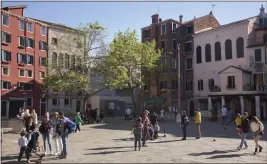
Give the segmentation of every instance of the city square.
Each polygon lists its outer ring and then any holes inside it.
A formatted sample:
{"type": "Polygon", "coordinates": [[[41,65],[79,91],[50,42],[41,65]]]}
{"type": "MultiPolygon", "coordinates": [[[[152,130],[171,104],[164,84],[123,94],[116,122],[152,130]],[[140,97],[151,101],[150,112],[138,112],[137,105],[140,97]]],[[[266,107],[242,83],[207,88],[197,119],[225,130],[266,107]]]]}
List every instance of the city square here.
{"type": "MultiPolygon", "coordinates": [[[[109,118],[106,124],[86,125],[82,126],[82,132],[75,134],[71,134],[69,138],[68,147],[69,154],[68,159],[59,159],[55,156],[48,156],[43,158],[43,163],[127,163],[267,163],[266,141],[266,137],[260,141],[264,148],[262,153],[253,156],[254,144],[250,135],[248,135],[248,142],[249,148],[246,150],[237,151],[236,147],[240,144],[240,139],[235,132],[235,127],[233,124],[228,126],[226,130],[218,123],[214,123],[203,121],[201,129],[203,137],[199,140],[195,140],[195,128],[193,123],[188,126],[188,137],[186,141],[181,141],[182,136],[182,132],[179,124],[174,121],[169,120],[164,123],[160,123],[161,129],[158,140],[148,141],[148,147],[143,147],[140,152],[134,150],[132,135],[130,135],[130,130],[132,126],[132,122],[123,120],[122,118],[109,118]],[[164,127],[166,130],[166,138],[163,133],[164,127]]],[[[2,163],[5,163],[17,161],[17,158],[19,150],[17,143],[18,134],[12,134],[6,133],[3,138],[2,149],[2,163]]]]}

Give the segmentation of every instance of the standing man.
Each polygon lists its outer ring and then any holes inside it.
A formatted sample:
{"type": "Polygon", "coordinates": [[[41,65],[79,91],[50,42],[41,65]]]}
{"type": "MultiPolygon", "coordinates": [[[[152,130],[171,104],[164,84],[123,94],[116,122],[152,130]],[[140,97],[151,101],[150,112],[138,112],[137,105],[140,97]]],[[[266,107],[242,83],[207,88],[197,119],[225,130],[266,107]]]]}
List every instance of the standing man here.
{"type": "Polygon", "coordinates": [[[65,117],[64,114],[65,113],[59,112],[59,116],[61,125],[60,127],[61,133],[62,142],[63,146],[63,150],[60,156],[61,159],[66,159],[67,157],[67,147],[68,131],[68,126],[67,128],[68,120],[70,118],[65,117]]]}
{"type": "Polygon", "coordinates": [[[201,113],[199,109],[196,109],[195,114],[194,121],[196,126],[196,130],[197,134],[196,139],[200,139],[201,137],[201,132],[200,128],[201,120],[201,113]]]}
{"type": "Polygon", "coordinates": [[[180,125],[183,131],[183,138],[180,140],[186,140],[187,135],[186,130],[188,123],[189,125],[189,120],[187,116],[185,111],[184,110],[181,114],[181,124],[180,125]]]}
{"type": "Polygon", "coordinates": [[[224,126],[224,128],[226,128],[225,125],[227,117],[227,108],[225,106],[224,104],[221,110],[222,118],[222,123],[224,126]]]}

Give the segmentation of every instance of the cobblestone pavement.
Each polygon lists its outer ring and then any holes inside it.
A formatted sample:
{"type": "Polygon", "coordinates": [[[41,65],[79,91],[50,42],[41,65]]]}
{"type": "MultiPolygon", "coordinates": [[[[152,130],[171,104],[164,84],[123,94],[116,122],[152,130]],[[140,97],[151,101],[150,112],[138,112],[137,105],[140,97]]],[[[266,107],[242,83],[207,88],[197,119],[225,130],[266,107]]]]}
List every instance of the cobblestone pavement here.
{"type": "MultiPolygon", "coordinates": [[[[199,141],[194,138],[195,132],[195,128],[193,124],[188,127],[188,137],[186,141],[180,141],[182,133],[178,124],[173,121],[169,121],[164,123],[160,123],[161,129],[160,138],[157,140],[148,142],[148,147],[141,148],[141,152],[137,151],[135,153],[133,146],[133,141],[130,134],[131,122],[118,119],[110,119],[108,124],[100,125],[86,125],[82,126],[83,131],[81,133],[73,134],[69,137],[68,150],[69,154],[68,159],[60,160],[57,157],[53,156],[44,157],[43,163],[86,163],[124,163],[128,162],[133,163],[162,163],[189,163],[193,162],[204,163],[267,163],[266,138],[266,133],[260,143],[264,147],[263,152],[257,155],[253,155],[254,145],[251,135],[248,136],[248,142],[249,148],[246,150],[236,151],[236,147],[240,144],[240,139],[235,134],[235,129],[234,125],[228,126],[226,130],[218,123],[214,123],[204,122],[202,125],[202,137],[199,141]],[[164,128],[166,131],[166,137],[163,137],[164,128]]],[[[18,160],[17,159],[19,149],[17,145],[18,134],[5,133],[3,138],[2,149],[2,162],[5,163],[18,160]]]]}

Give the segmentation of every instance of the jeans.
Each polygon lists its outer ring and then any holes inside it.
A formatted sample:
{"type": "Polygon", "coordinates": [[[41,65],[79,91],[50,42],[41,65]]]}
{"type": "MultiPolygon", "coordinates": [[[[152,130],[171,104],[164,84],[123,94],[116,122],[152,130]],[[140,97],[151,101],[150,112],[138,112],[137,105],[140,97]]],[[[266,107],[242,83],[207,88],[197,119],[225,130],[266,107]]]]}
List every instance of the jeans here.
{"type": "Polygon", "coordinates": [[[144,128],[144,130],[142,134],[142,145],[144,146],[146,143],[147,135],[148,131],[147,133],[147,128],[144,128]]]}
{"type": "Polygon", "coordinates": [[[60,136],[59,136],[55,138],[54,139],[54,140],[56,148],[56,153],[61,153],[62,149],[63,151],[63,145],[62,147],[63,143],[62,145],[62,140],[60,136]]]}
{"type": "Polygon", "coordinates": [[[45,152],[47,152],[46,145],[46,140],[47,140],[50,152],[52,152],[51,140],[51,136],[49,132],[46,132],[42,134],[43,139],[44,147],[45,152]]]}
{"type": "Polygon", "coordinates": [[[247,133],[241,133],[241,142],[239,148],[242,148],[244,143],[245,147],[248,147],[246,140],[246,137],[247,133]]]}
{"type": "Polygon", "coordinates": [[[183,138],[186,139],[187,134],[186,130],[187,126],[185,123],[182,127],[183,134],[183,138]]]}
{"type": "Polygon", "coordinates": [[[63,155],[65,155],[66,157],[67,153],[67,144],[68,134],[63,134],[61,135],[63,147],[63,155]]]}
{"type": "Polygon", "coordinates": [[[135,140],[134,145],[136,150],[137,146],[137,141],[138,143],[139,150],[141,147],[141,135],[143,134],[134,134],[135,140]]]}

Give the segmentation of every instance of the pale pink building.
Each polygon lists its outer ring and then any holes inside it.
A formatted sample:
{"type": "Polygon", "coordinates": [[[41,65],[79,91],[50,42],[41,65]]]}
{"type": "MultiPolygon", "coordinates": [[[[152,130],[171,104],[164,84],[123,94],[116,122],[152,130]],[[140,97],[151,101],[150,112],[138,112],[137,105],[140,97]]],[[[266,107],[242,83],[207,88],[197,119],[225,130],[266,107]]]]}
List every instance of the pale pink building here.
{"type": "Polygon", "coordinates": [[[188,102],[189,110],[194,110],[191,108],[200,108],[204,116],[212,118],[212,117],[221,115],[220,110],[223,104],[229,109],[234,109],[240,113],[247,112],[262,119],[267,119],[267,102],[267,94],[266,90],[267,78],[267,58],[266,54],[267,38],[267,18],[263,7],[261,7],[259,16],[256,16],[224,25],[218,28],[204,30],[194,35],[194,47],[195,49],[193,57],[194,81],[194,98],[188,102]]]}

